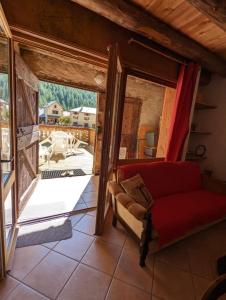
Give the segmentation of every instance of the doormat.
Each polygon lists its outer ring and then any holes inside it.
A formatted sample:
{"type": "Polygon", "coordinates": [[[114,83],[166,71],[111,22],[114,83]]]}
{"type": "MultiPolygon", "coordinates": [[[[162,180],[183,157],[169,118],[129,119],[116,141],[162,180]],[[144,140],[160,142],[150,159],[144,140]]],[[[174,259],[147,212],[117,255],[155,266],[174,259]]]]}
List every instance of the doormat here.
{"type": "Polygon", "coordinates": [[[81,169],[72,169],[68,170],[50,170],[42,171],[41,174],[41,178],[44,179],[61,178],[65,177],[82,176],[86,175],[86,173],[81,169]]]}
{"type": "Polygon", "coordinates": [[[24,225],[20,227],[18,235],[16,247],[19,248],[33,245],[37,245],[42,244],[58,241],[68,239],[72,237],[72,228],[71,219],[62,218],[61,219],[53,220],[45,222],[37,223],[29,225],[24,225]]]}

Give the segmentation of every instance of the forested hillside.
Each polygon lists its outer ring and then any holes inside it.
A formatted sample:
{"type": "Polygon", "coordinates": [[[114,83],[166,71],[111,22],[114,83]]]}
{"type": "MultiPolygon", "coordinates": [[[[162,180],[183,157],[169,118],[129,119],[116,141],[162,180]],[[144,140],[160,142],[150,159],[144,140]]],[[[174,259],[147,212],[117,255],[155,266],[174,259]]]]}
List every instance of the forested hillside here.
{"type": "MultiPolygon", "coordinates": [[[[81,106],[96,107],[96,93],[79,89],[74,88],[50,83],[40,81],[39,90],[39,106],[41,107],[45,106],[48,102],[56,100],[63,106],[65,110],[69,110],[81,106]]],[[[7,101],[8,99],[8,86],[7,75],[3,74],[0,74],[0,98],[7,101]]]]}
{"type": "Polygon", "coordinates": [[[8,101],[8,84],[7,75],[5,74],[0,74],[0,98],[6,101],[8,101]]]}
{"type": "Polygon", "coordinates": [[[40,98],[39,106],[42,107],[48,103],[49,102],[55,100],[59,102],[66,109],[64,110],[69,110],[81,106],[96,107],[96,93],[92,92],[65,86],[44,82],[40,82],[39,91],[40,91],[39,100],[40,98]]]}

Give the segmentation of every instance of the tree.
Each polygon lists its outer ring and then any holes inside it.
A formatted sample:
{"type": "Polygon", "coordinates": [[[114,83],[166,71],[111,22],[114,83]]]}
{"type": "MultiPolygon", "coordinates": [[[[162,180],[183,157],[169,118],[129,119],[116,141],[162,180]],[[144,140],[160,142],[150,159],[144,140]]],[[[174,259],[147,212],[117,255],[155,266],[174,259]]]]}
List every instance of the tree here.
{"type": "MultiPolygon", "coordinates": [[[[97,95],[95,92],[87,91],[75,88],[65,86],[46,82],[40,81],[39,90],[40,107],[41,107],[45,106],[48,102],[56,100],[57,101],[63,106],[65,110],[68,110],[81,106],[96,107],[96,101],[97,95]]],[[[1,86],[1,81],[0,84],[1,86]]]]}
{"type": "Polygon", "coordinates": [[[59,123],[63,125],[70,125],[71,124],[71,120],[69,116],[63,116],[59,118],[59,123]]]}

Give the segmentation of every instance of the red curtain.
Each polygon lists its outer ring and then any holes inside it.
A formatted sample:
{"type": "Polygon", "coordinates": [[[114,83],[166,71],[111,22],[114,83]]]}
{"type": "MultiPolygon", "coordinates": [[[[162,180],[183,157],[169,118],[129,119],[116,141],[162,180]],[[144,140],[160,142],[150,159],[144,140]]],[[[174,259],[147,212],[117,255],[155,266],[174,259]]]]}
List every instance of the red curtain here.
{"type": "Polygon", "coordinates": [[[169,139],[166,157],[165,160],[168,161],[177,161],[181,159],[181,157],[185,140],[189,131],[189,123],[190,115],[192,104],[194,91],[200,66],[191,62],[188,66],[183,65],[181,66],[176,90],[176,97],[173,110],[172,117],[171,125],[169,133],[169,139]]]}

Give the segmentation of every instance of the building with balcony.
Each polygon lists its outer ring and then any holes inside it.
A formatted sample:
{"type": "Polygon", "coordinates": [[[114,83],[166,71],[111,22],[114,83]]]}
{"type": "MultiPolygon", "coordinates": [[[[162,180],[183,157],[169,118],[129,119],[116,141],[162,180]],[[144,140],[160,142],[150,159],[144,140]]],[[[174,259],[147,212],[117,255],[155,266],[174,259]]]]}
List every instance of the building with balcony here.
{"type": "Polygon", "coordinates": [[[91,128],[95,128],[96,120],[96,108],[86,107],[80,107],[70,110],[71,121],[72,125],[80,127],[91,128]]]}
{"type": "Polygon", "coordinates": [[[64,109],[62,105],[58,102],[56,101],[52,101],[42,108],[39,109],[39,119],[40,123],[51,124],[56,124],[59,122],[59,118],[63,116],[64,109]]]}

